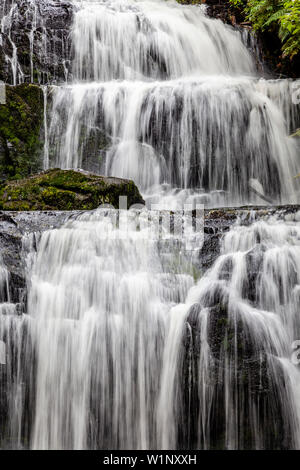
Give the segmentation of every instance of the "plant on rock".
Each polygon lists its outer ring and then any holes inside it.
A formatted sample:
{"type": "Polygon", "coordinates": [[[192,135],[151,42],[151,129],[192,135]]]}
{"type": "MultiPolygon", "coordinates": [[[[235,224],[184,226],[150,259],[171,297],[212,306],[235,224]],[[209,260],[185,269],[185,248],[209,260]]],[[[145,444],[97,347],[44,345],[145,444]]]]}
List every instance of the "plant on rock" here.
{"type": "Polygon", "coordinates": [[[292,59],[300,53],[300,0],[230,0],[230,3],[234,6],[242,9],[245,13],[247,20],[251,21],[254,29],[258,31],[268,31],[276,33],[281,40],[283,56],[288,57],[292,59]]]}

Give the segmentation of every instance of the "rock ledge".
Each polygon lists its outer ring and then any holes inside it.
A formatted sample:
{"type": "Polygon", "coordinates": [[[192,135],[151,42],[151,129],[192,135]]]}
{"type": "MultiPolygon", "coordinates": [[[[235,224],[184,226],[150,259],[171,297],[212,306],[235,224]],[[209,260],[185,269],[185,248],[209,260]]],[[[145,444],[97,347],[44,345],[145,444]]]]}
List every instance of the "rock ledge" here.
{"type": "Polygon", "coordinates": [[[83,171],[52,169],[24,179],[7,181],[0,186],[0,209],[14,211],[40,211],[57,210],[61,211],[76,210],[90,210],[98,208],[101,204],[109,204],[116,208],[119,208],[119,196],[127,196],[128,207],[134,204],[144,204],[142,197],[133,181],[124,179],[100,176],[83,171]]]}

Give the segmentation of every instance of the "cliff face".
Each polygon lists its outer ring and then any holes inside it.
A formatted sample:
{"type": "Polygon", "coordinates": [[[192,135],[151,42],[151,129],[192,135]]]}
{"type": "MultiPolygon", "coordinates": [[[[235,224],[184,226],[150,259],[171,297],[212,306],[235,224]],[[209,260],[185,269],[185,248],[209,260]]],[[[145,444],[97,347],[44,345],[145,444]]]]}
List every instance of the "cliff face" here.
{"type": "Polygon", "coordinates": [[[44,104],[43,90],[40,85],[44,83],[58,83],[67,81],[71,55],[71,50],[69,36],[74,7],[69,1],[41,0],[37,1],[29,0],[5,0],[0,7],[0,79],[6,83],[6,103],[0,105],[0,180],[23,177],[36,172],[43,167],[42,159],[44,140],[43,130],[44,104]]]}
{"type": "Polygon", "coordinates": [[[60,81],[64,81],[68,74],[70,55],[69,29],[72,23],[73,5],[66,0],[57,1],[51,0],[39,0],[38,2],[30,0],[6,0],[0,10],[1,31],[0,36],[0,79],[8,83],[15,84],[25,81],[42,83],[60,81]]]}

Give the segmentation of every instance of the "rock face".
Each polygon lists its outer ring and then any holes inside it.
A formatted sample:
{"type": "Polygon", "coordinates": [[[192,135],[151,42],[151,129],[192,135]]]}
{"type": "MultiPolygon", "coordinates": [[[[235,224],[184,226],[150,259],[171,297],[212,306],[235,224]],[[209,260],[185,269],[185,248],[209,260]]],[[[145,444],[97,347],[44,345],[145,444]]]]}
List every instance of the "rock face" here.
{"type": "Polygon", "coordinates": [[[58,81],[64,81],[67,77],[71,53],[70,49],[69,32],[72,21],[74,5],[66,0],[57,1],[53,0],[41,0],[37,1],[27,0],[5,0],[4,5],[0,7],[0,22],[1,26],[0,41],[0,79],[8,83],[16,84],[22,81],[44,83],[58,81]]]}
{"type": "Polygon", "coordinates": [[[43,210],[90,210],[95,209],[103,204],[109,204],[116,208],[119,208],[119,196],[127,196],[129,206],[136,204],[145,204],[137,188],[133,182],[129,180],[99,176],[89,173],[81,171],[53,169],[25,179],[9,181],[3,184],[0,193],[0,207],[4,210],[22,211],[43,210]]]}
{"type": "Polygon", "coordinates": [[[209,15],[217,19],[220,19],[225,22],[229,24],[235,24],[243,20],[239,15],[239,10],[230,4],[228,0],[204,0],[201,2],[207,6],[207,11],[209,15]]]}
{"type": "Polygon", "coordinates": [[[43,128],[43,93],[40,87],[33,85],[22,84],[17,86],[6,86],[6,104],[0,104],[0,179],[5,179],[9,177],[21,177],[38,171],[41,167],[41,157],[43,146],[41,135],[43,128]]]}

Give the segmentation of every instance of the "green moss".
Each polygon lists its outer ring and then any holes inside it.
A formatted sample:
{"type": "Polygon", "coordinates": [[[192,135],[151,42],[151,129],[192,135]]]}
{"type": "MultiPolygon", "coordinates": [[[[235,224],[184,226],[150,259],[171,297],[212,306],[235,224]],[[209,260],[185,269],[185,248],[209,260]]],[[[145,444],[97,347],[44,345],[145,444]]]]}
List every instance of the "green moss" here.
{"type": "Polygon", "coordinates": [[[295,132],[290,136],[293,137],[300,137],[300,129],[297,129],[296,132],[295,132]]]}
{"type": "Polygon", "coordinates": [[[107,178],[84,172],[79,172],[71,170],[67,170],[53,169],[24,179],[9,181],[3,184],[0,190],[0,208],[3,210],[14,210],[18,211],[33,210],[91,210],[96,208],[103,204],[109,204],[117,208],[119,204],[119,196],[127,196],[129,206],[138,203],[143,203],[142,198],[136,186],[132,181],[115,178],[107,178]]]}
{"type": "Polygon", "coordinates": [[[39,86],[23,84],[15,87],[9,86],[6,87],[6,105],[0,105],[0,174],[2,179],[11,178],[19,178],[40,170],[40,157],[42,150],[42,144],[40,140],[40,136],[43,119],[43,93],[39,86]]]}

